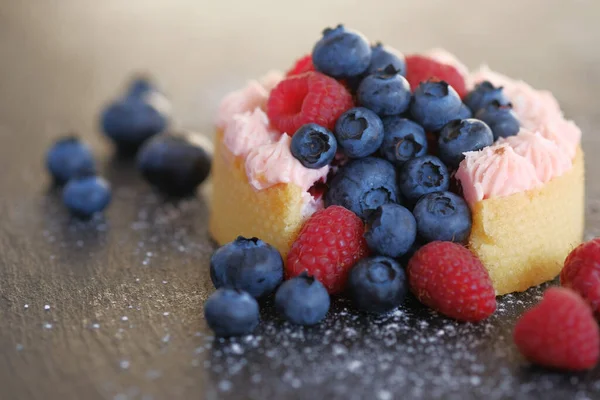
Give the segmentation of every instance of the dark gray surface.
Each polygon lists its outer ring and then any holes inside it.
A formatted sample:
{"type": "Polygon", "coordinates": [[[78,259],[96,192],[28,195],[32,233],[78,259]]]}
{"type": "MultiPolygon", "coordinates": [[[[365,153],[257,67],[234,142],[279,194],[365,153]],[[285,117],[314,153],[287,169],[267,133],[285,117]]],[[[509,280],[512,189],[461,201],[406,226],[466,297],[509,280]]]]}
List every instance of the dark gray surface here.
{"type": "Polygon", "coordinates": [[[289,11],[289,5],[261,0],[242,3],[135,1],[77,2],[1,2],[0,7],[0,322],[0,399],[176,399],[357,398],[530,399],[599,398],[600,369],[584,374],[562,374],[529,367],[515,351],[510,335],[515,320],[522,310],[539,298],[542,288],[501,299],[497,314],[481,325],[457,324],[412,304],[389,316],[376,319],[359,316],[344,303],[337,303],[324,325],[309,329],[288,326],[275,319],[267,303],[262,327],[251,337],[230,341],[213,340],[202,318],[202,304],[211,291],[207,261],[213,247],[206,232],[207,200],[203,195],[177,203],[167,202],[146,186],[129,163],[113,158],[110,149],[95,131],[96,116],[102,103],[112,96],[128,73],[143,66],[156,74],[174,101],[176,120],[209,133],[217,100],[228,90],[275,65],[285,68],[292,59],[308,49],[323,26],[344,21],[371,36],[408,51],[442,45],[458,53],[471,67],[486,59],[495,68],[554,91],[569,115],[584,129],[588,183],[588,235],[600,234],[598,169],[600,161],[594,156],[600,148],[593,127],[600,123],[597,107],[600,90],[598,4],[591,1],[563,2],[425,2],[409,5],[387,0],[364,10],[356,3],[306,1],[304,9],[289,11]],[[75,129],[94,145],[106,177],[114,184],[114,201],[104,218],[83,224],[68,217],[42,168],[42,157],[49,143],[65,129],[75,129]]]}

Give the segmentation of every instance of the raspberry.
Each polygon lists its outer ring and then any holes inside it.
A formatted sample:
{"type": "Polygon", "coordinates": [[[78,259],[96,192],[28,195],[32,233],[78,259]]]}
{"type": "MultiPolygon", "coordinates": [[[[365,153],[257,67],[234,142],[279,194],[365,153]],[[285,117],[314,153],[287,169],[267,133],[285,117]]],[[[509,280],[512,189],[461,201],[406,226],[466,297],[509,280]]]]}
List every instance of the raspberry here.
{"type": "Polygon", "coordinates": [[[409,283],[412,291],[421,302],[447,316],[460,321],[476,322],[484,319],[492,315],[496,308],[495,294],[489,274],[477,257],[464,247],[454,243],[435,241],[420,248],[409,261],[408,270],[409,283]]]}
{"type": "Polygon", "coordinates": [[[580,245],[572,251],[566,259],[560,277],[560,281],[562,286],[572,289],[582,296],[591,306],[594,312],[600,315],[600,238],[596,238],[586,243],[580,245]]]}
{"type": "Polygon", "coordinates": [[[315,68],[313,64],[311,54],[308,54],[303,57],[297,60],[294,66],[286,73],[286,77],[302,74],[302,73],[311,71],[315,71],[315,68]]]}
{"type": "Polygon", "coordinates": [[[304,224],[287,257],[286,270],[286,275],[288,279],[306,271],[322,282],[330,294],[335,294],[344,290],[350,269],[358,261],[368,255],[368,249],[364,237],[364,225],[361,219],[350,211],[340,206],[331,206],[316,213],[304,224]]]}
{"type": "Polygon", "coordinates": [[[445,81],[454,88],[462,99],[468,92],[466,86],[464,77],[459,72],[456,68],[450,65],[440,63],[428,57],[417,55],[411,55],[406,57],[407,71],[406,78],[410,84],[412,91],[416,89],[420,83],[434,77],[445,81]]]}
{"type": "Polygon", "coordinates": [[[316,123],[333,131],[336,121],[340,115],[354,106],[352,96],[344,86],[332,78],[317,72],[305,72],[305,73],[288,77],[278,84],[271,92],[267,105],[267,114],[273,126],[281,132],[286,132],[291,136],[303,125],[310,123],[316,123]]]}
{"type": "Polygon", "coordinates": [[[569,370],[583,370],[592,368],[597,363],[600,352],[599,330],[590,307],[576,292],[565,288],[550,288],[545,293],[541,302],[523,315],[517,322],[513,336],[515,344],[521,353],[530,361],[543,366],[569,370]]]}

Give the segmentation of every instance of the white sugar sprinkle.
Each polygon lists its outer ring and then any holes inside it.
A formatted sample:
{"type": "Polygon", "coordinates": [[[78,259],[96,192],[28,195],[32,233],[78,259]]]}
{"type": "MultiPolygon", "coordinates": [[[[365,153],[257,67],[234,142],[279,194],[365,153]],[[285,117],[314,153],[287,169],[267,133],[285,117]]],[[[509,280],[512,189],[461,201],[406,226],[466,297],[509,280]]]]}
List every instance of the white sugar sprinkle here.
{"type": "Polygon", "coordinates": [[[128,369],[130,365],[130,362],[127,360],[123,360],[119,362],[121,363],[119,364],[121,369],[128,369]]]}
{"type": "Polygon", "coordinates": [[[164,311],[163,316],[167,316],[171,313],[168,312],[165,312],[164,311]]]}
{"type": "Polygon", "coordinates": [[[51,307],[49,306],[51,305],[44,305],[44,310],[48,311],[48,309],[49,311],[51,307]]]}
{"type": "Polygon", "coordinates": [[[46,329],[52,329],[53,325],[50,323],[46,323],[42,326],[46,329]]]}
{"type": "Polygon", "coordinates": [[[126,316],[122,316],[121,319],[123,321],[128,321],[128,317],[126,316]]]}
{"type": "Polygon", "coordinates": [[[96,323],[94,323],[93,325],[92,323],[92,328],[97,329],[101,328],[100,327],[100,324],[96,323]]]}
{"type": "Polygon", "coordinates": [[[24,306],[25,309],[28,309],[29,307],[28,303],[27,305],[26,303],[24,306]]]}

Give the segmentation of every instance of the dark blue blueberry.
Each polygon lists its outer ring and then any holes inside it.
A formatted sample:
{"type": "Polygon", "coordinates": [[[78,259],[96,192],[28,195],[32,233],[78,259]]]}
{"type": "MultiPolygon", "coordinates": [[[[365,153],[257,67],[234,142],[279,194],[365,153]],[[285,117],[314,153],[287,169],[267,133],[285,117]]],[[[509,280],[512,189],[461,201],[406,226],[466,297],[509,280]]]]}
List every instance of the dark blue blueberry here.
{"type": "Polygon", "coordinates": [[[297,159],[307,168],[316,169],[324,167],[332,162],[337,150],[337,143],[334,134],[326,128],[314,123],[312,123],[301,126],[291,139],[291,153],[297,159]]]}
{"type": "Polygon", "coordinates": [[[474,114],[495,100],[502,104],[507,104],[509,101],[504,94],[502,87],[496,87],[488,81],[484,81],[477,84],[473,90],[466,95],[464,103],[469,107],[473,114],[474,114]]]}
{"type": "Polygon", "coordinates": [[[422,157],[417,158],[407,161],[400,170],[399,179],[399,187],[403,196],[408,200],[410,204],[415,204],[423,195],[434,192],[448,190],[449,186],[449,173],[447,168],[438,157],[427,155],[422,157]]]}
{"type": "Polygon", "coordinates": [[[142,143],[149,138],[165,130],[168,123],[168,118],[157,109],[145,101],[143,97],[130,96],[119,100],[109,105],[103,112],[101,118],[102,128],[104,132],[117,146],[121,151],[130,152],[137,150],[142,143]]]}
{"type": "Polygon", "coordinates": [[[371,46],[372,51],[371,62],[367,71],[368,74],[372,74],[379,70],[385,69],[388,65],[392,65],[399,75],[406,76],[406,64],[404,55],[398,51],[392,48],[379,43],[371,46]]]}
{"type": "Polygon", "coordinates": [[[344,154],[351,158],[362,158],[370,155],[377,151],[383,140],[383,124],[379,116],[369,109],[361,107],[357,107],[347,111],[338,118],[335,127],[335,136],[340,147],[344,154]]]}
{"type": "Polygon", "coordinates": [[[361,33],[346,29],[343,25],[339,25],[335,28],[328,28],[323,31],[323,36],[316,44],[312,53],[312,59],[316,70],[330,76],[338,79],[351,77],[360,75],[368,69],[371,59],[371,48],[366,38],[361,33]]]}
{"type": "Polygon", "coordinates": [[[408,286],[405,273],[398,262],[393,259],[388,257],[379,256],[362,259],[350,270],[348,281],[348,288],[351,298],[358,309],[366,312],[375,313],[383,313],[391,311],[403,303],[407,293],[408,286]]]}
{"type": "Polygon", "coordinates": [[[68,181],[63,190],[63,201],[67,208],[75,215],[79,217],[86,218],[91,216],[95,213],[103,211],[107,207],[111,200],[111,191],[110,186],[107,181],[100,177],[96,176],[87,176],[80,178],[74,178],[68,181]]]}
{"type": "Polygon", "coordinates": [[[165,134],[154,137],[143,145],[137,157],[137,166],[146,180],[152,185],[164,193],[175,196],[184,196],[193,194],[195,190],[209,175],[212,158],[209,151],[193,143],[182,135],[165,134]]]}
{"type": "Polygon", "coordinates": [[[407,80],[401,75],[390,65],[385,68],[365,77],[360,84],[358,89],[357,96],[358,103],[362,106],[367,108],[382,116],[396,115],[401,114],[407,110],[410,104],[411,96],[410,86],[407,80]]]}
{"type": "Polygon", "coordinates": [[[258,325],[260,320],[259,313],[259,307],[257,301],[247,293],[239,290],[225,288],[217,290],[209,297],[204,306],[204,313],[207,324],[214,332],[216,336],[223,337],[239,336],[251,334],[258,325]]]}
{"type": "Polygon", "coordinates": [[[432,132],[436,132],[449,122],[455,119],[462,119],[470,117],[470,111],[461,101],[460,97],[454,89],[444,81],[433,79],[427,81],[421,82],[414,93],[413,100],[410,107],[411,114],[414,120],[422,126],[427,131],[432,132]]]}
{"type": "Polygon", "coordinates": [[[410,249],[402,256],[399,259],[399,263],[400,261],[401,265],[407,266],[409,262],[412,257],[416,252],[418,250],[426,243],[421,239],[420,239],[417,234],[417,237],[410,249]]]}
{"type": "Polygon", "coordinates": [[[394,258],[398,258],[407,252],[411,247],[415,241],[417,230],[415,218],[409,210],[402,206],[395,204],[387,204],[380,207],[367,218],[367,229],[364,236],[371,251],[377,254],[394,258]]]}
{"type": "Polygon", "coordinates": [[[136,77],[130,84],[127,91],[127,96],[138,97],[144,96],[151,92],[156,90],[154,86],[150,80],[146,77],[136,77]]]}
{"type": "Polygon", "coordinates": [[[330,300],[328,292],[322,284],[317,280],[304,272],[298,276],[290,279],[283,283],[276,292],[275,299],[275,306],[277,311],[288,321],[294,324],[303,325],[313,325],[324,319],[330,307],[330,300]]]}
{"type": "Polygon", "coordinates": [[[328,191],[325,196],[325,206],[336,205],[345,207],[364,219],[370,213],[382,205],[390,203],[398,203],[400,199],[396,178],[396,172],[392,164],[380,158],[368,157],[367,158],[352,160],[340,169],[330,182],[328,191]]]}
{"type": "Polygon", "coordinates": [[[510,103],[506,104],[502,104],[495,100],[494,100],[476,113],[476,118],[482,120],[489,126],[493,133],[494,139],[504,138],[516,135],[520,129],[520,124],[516,115],[512,109],[512,105],[510,103]]]}
{"type": "Polygon", "coordinates": [[[414,122],[402,117],[392,116],[383,119],[384,133],[384,139],[380,151],[382,156],[399,168],[407,161],[414,158],[426,155],[428,148],[426,133],[422,127],[414,122]]]}
{"type": "Polygon", "coordinates": [[[465,119],[461,120],[455,120],[448,123],[441,131],[438,140],[438,153],[440,158],[446,165],[452,169],[456,169],[460,163],[465,157],[463,153],[471,151],[477,151],[493,144],[494,138],[491,130],[483,121],[476,119],[465,119]]]}
{"type": "Polygon", "coordinates": [[[58,184],[63,184],[73,177],[93,175],[95,172],[95,162],[90,148],[76,137],[65,137],[57,141],[49,150],[46,155],[46,164],[48,169],[54,180],[58,184]]]}
{"type": "Polygon", "coordinates": [[[217,249],[212,256],[210,262],[210,275],[215,288],[231,287],[245,291],[257,298],[273,293],[283,279],[283,261],[279,252],[272,246],[256,238],[245,238],[240,236],[233,241],[217,249]]]}
{"type": "Polygon", "coordinates": [[[435,192],[422,197],[417,203],[414,208],[413,213],[417,222],[418,235],[427,242],[436,241],[449,241],[461,243],[465,242],[468,238],[472,227],[472,221],[470,209],[464,200],[459,196],[450,192],[435,192]]]}

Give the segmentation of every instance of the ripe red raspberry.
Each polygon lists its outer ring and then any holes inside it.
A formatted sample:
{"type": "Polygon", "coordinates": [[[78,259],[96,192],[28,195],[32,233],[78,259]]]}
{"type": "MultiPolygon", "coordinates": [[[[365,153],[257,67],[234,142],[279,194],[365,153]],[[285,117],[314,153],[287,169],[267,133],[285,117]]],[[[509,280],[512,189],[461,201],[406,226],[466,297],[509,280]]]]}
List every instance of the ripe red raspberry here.
{"type": "Polygon", "coordinates": [[[573,289],[587,301],[595,312],[600,316],[600,238],[596,238],[580,245],[572,251],[566,259],[560,277],[560,281],[562,286],[573,289]]]}
{"type": "Polygon", "coordinates": [[[474,322],[482,320],[492,315],[496,308],[495,292],[489,275],[479,259],[466,248],[456,243],[435,241],[420,248],[409,261],[408,270],[409,283],[412,291],[421,302],[447,316],[457,320],[474,322]]]}
{"type": "Polygon", "coordinates": [[[294,277],[305,271],[317,278],[327,289],[330,294],[335,294],[344,290],[350,268],[358,261],[368,255],[368,249],[364,236],[364,225],[361,219],[352,212],[340,206],[331,206],[316,213],[304,224],[287,257],[286,270],[287,278],[294,277]]]}
{"type": "Polygon", "coordinates": [[[287,77],[304,73],[304,72],[315,71],[315,68],[313,64],[311,54],[308,54],[303,57],[297,60],[294,66],[286,73],[286,77],[287,77]]]}
{"type": "Polygon", "coordinates": [[[334,79],[318,72],[307,72],[289,77],[280,82],[271,92],[267,105],[267,113],[272,125],[281,132],[285,132],[291,136],[303,125],[310,123],[315,123],[332,130],[339,116],[354,106],[352,96],[344,86],[334,79]]]}
{"type": "Polygon", "coordinates": [[[600,342],[598,326],[594,319],[592,311],[588,304],[576,293],[570,289],[554,287],[547,290],[541,302],[523,315],[517,322],[513,336],[515,344],[521,353],[530,361],[543,366],[569,370],[583,370],[593,368],[597,363],[600,352],[600,342]]]}
{"type": "Polygon", "coordinates": [[[413,91],[417,88],[420,82],[428,80],[430,78],[435,77],[446,82],[455,89],[462,99],[468,93],[464,78],[456,68],[450,65],[440,63],[428,57],[419,55],[411,55],[406,57],[407,72],[406,77],[413,91]]]}

